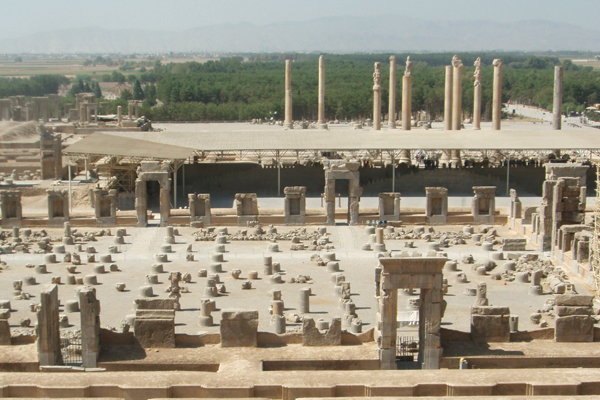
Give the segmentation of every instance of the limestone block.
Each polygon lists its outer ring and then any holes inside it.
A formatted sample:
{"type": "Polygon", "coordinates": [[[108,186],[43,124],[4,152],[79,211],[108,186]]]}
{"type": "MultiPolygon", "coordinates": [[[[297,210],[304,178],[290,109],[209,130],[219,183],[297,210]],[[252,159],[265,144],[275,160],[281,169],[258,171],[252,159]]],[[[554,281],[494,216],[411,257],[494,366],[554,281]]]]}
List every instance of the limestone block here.
{"type": "Polygon", "coordinates": [[[0,346],[9,345],[11,345],[11,335],[10,326],[7,319],[3,319],[1,320],[0,321],[0,346]]]}
{"type": "Polygon", "coordinates": [[[133,301],[136,306],[137,310],[171,310],[175,309],[175,300],[171,298],[152,299],[146,298],[138,298],[133,301]]]}
{"type": "Polygon", "coordinates": [[[523,238],[505,238],[502,242],[502,251],[525,251],[526,249],[527,239],[523,238]]]}
{"type": "Polygon", "coordinates": [[[594,311],[592,307],[582,306],[556,306],[555,309],[556,315],[559,317],[575,315],[593,315],[594,311]]]}
{"type": "Polygon", "coordinates": [[[594,321],[592,317],[588,316],[573,315],[569,316],[560,317],[556,319],[555,334],[555,342],[592,342],[594,338],[594,321]]]}
{"type": "Polygon", "coordinates": [[[221,347],[257,347],[258,319],[258,310],[233,310],[223,310],[221,314],[221,324],[220,328],[221,338],[221,347]]]}
{"type": "Polygon", "coordinates": [[[483,315],[471,314],[471,333],[473,341],[478,342],[510,342],[510,334],[509,315],[483,315]]]}
{"type": "Polygon", "coordinates": [[[134,323],[134,334],[136,339],[140,345],[145,348],[175,348],[175,327],[174,318],[139,318],[136,316],[134,323]]]}
{"type": "Polygon", "coordinates": [[[302,342],[303,346],[337,346],[341,345],[341,336],[342,332],[341,325],[341,318],[333,318],[329,328],[325,333],[321,333],[317,327],[316,327],[314,319],[310,318],[304,318],[303,323],[302,342]]]}
{"type": "Polygon", "coordinates": [[[585,306],[589,307],[593,306],[593,302],[594,296],[588,295],[559,295],[555,297],[555,306],[585,306]]]}
{"type": "Polygon", "coordinates": [[[510,313],[509,307],[482,306],[475,306],[471,307],[471,314],[486,315],[509,315],[510,313]]]}

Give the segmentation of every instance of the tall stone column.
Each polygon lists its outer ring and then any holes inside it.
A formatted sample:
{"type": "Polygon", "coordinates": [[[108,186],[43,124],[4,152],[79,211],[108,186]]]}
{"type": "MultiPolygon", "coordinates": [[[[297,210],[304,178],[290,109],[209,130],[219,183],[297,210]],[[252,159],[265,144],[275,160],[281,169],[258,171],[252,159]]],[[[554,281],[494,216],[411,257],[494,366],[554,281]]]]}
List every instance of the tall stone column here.
{"type": "Polygon", "coordinates": [[[160,202],[160,227],[169,226],[170,206],[170,180],[166,182],[160,182],[161,184],[160,192],[159,196],[160,202]]]}
{"type": "Polygon", "coordinates": [[[453,84],[452,117],[452,130],[460,130],[462,123],[462,72],[463,64],[460,58],[456,54],[453,58],[452,63],[454,69],[453,72],[453,84]]]}
{"type": "Polygon", "coordinates": [[[145,180],[137,179],[135,182],[135,206],[138,224],[136,225],[139,227],[145,227],[147,224],[147,199],[146,182],[145,180]]]}
{"type": "Polygon", "coordinates": [[[453,95],[452,91],[453,77],[453,66],[446,66],[445,73],[445,89],[444,112],[444,129],[447,131],[452,130],[452,103],[453,95]]]}
{"type": "Polygon", "coordinates": [[[318,119],[317,123],[320,129],[327,129],[327,126],[325,122],[325,80],[324,61],[324,57],[322,54],[319,58],[319,73],[318,96],[318,119]]]}
{"type": "Polygon", "coordinates": [[[373,89],[374,94],[373,113],[373,125],[375,130],[381,130],[381,89],[382,91],[381,82],[381,64],[375,61],[374,66],[373,80],[374,84],[373,89]]]}
{"type": "Polygon", "coordinates": [[[495,59],[493,62],[494,69],[493,84],[493,95],[492,118],[492,130],[501,130],[501,120],[502,98],[502,71],[503,61],[500,59],[495,59]]]}
{"type": "Polygon", "coordinates": [[[381,284],[379,300],[379,305],[378,320],[381,321],[381,327],[379,345],[380,366],[382,370],[396,370],[397,312],[398,292],[397,288],[388,289],[381,284]]]}
{"type": "Polygon", "coordinates": [[[480,122],[481,124],[481,112],[482,90],[482,85],[481,78],[482,74],[481,67],[481,58],[478,57],[474,64],[475,68],[474,77],[475,78],[474,85],[474,97],[473,120],[473,127],[476,131],[481,129],[480,122]]]}
{"type": "Polygon", "coordinates": [[[285,113],[284,128],[289,129],[293,129],[292,106],[292,98],[291,75],[291,60],[286,60],[285,63],[285,113]]]}
{"type": "Polygon", "coordinates": [[[37,312],[37,325],[36,329],[37,337],[37,351],[39,364],[43,366],[62,365],[63,363],[60,344],[59,308],[58,289],[57,285],[46,285],[39,296],[40,306],[37,312]]]}
{"type": "Polygon", "coordinates": [[[410,61],[410,57],[407,57],[406,66],[403,78],[402,93],[402,130],[411,130],[411,116],[412,112],[411,107],[412,85],[412,62],[410,61]]]}
{"type": "Polygon", "coordinates": [[[79,291],[80,316],[81,320],[81,333],[82,355],[82,366],[85,368],[96,368],[98,359],[100,352],[100,304],[96,297],[95,289],[89,288],[85,288],[79,291]]]}
{"type": "Polygon", "coordinates": [[[388,129],[396,129],[395,121],[396,123],[396,108],[395,110],[396,102],[396,61],[395,56],[391,55],[390,58],[390,72],[389,95],[389,99],[388,122],[388,129]]]}
{"type": "Polygon", "coordinates": [[[553,130],[561,130],[562,99],[563,97],[563,66],[555,66],[554,83],[554,90],[553,113],[553,130]]]}
{"type": "Polygon", "coordinates": [[[117,118],[118,126],[121,126],[122,124],[122,106],[118,105],[120,106],[117,106],[117,118]]]}

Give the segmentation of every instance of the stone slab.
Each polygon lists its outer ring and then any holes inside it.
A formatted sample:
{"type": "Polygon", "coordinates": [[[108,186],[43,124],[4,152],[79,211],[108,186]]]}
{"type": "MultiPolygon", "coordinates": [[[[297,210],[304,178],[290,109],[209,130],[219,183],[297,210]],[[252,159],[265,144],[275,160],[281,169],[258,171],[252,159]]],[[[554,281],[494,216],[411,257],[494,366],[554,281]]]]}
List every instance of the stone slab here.
{"type": "Polygon", "coordinates": [[[592,342],[594,338],[594,320],[589,316],[570,316],[560,317],[556,319],[555,334],[555,342],[592,342]]]}
{"type": "Polygon", "coordinates": [[[175,348],[175,326],[174,319],[140,319],[136,318],[134,321],[134,334],[136,339],[142,347],[149,348],[175,348]]]}
{"type": "Polygon", "coordinates": [[[594,296],[590,295],[559,295],[555,297],[555,306],[593,306],[594,296]]]}
{"type": "Polygon", "coordinates": [[[257,310],[223,310],[221,316],[221,323],[220,327],[221,339],[221,347],[257,347],[258,323],[259,314],[257,310]]]}

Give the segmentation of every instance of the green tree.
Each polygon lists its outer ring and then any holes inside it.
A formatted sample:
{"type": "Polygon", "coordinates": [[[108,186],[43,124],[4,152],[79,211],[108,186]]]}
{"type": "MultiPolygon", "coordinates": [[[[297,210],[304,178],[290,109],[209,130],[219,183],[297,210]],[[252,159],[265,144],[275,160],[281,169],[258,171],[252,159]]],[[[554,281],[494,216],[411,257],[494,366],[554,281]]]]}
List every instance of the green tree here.
{"type": "Polygon", "coordinates": [[[113,71],[111,74],[111,81],[113,82],[117,82],[120,84],[126,83],[125,82],[126,80],[125,76],[121,73],[117,71],[113,71]]]}
{"type": "Polygon", "coordinates": [[[15,62],[20,63],[24,60],[22,58],[21,56],[17,56],[14,60],[15,62]]]}
{"type": "Polygon", "coordinates": [[[121,92],[120,98],[123,100],[127,101],[133,99],[132,92],[128,89],[123,89],[121,92]]]}
{"type": "Polygon", "coordinates": [[[142,89],[140,81],[136,79],[133,85],[132,96],[133,94],[133,100],[144,100],[144,92],[142,89]]]}
{"type": "Polygon", "coordinates": [[[98,82],[95,82],[93,89],[94,95],[97,99],[103,98],[100,86],[98,82]]]}
{"type": "Polygon", "coordinates": [[[152,107],[156,105],[157,104],[156,99],[156,86],[151,84],[149,84],[144,87],[145,104],[146,102],[147,106],[152,107]]]}

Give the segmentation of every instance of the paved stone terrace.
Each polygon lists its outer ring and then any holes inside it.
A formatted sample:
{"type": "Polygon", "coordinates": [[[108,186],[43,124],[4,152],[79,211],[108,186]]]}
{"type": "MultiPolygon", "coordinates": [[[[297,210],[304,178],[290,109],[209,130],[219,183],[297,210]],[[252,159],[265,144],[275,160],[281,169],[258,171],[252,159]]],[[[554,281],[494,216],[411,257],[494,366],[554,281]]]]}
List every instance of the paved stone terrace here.
{"type": "MultiPolygon", "coordinates": [[[[225,260],[220,279],[228,291],[216,298],[217,311],[213,312],[215,325],[211,327],[198,327],[197,322],[199,315],[199,301],[203,296],[206,279],[196,276],[199,269],[209,269],[216,242],[194,241],[192,234],[196,229],[181,226],[168,262],[163,264],[165,270],[192,274],[192,283],[181,283],[191,291],[181,296],[182,309],[176,316],[176,332],[191,334],[203,331],[219,332],[220,310],[231,308],[258,309],[260,317],[259,331],[274,332],[268,311],[271,301],[267,291],[274,288],[281,290],[286,314],[299,313],[300,288],[312,287],[309,317],[329,319],[342,314],[328,271],[309,260],[316,251],[290,251],[291,241],[279,241],[279,253],[267,253],[268,241],[230,241],[226,246],[225,260]],[[264,255],[271,255],[274,262],[280,262],[285,283],[274,284],[263,274],[263,259],[264,255]],[[252,280],[252,290],[241,290],[242,279],[234,280],[230,273],[232,269],[241,269],[244,280],[250,270],[258,271],[259,280],[252,280]],[[289,283],[290,278],[305,275],[312,277],[312,284],[289,283]],[[191,243],[195,261],[185,261],[186,249],[191,243]]],[[[95,285],[102,308],[101,323],[103,327],[109,326],[119,328],[124,317],[134,313],[133,300],[138,297],[139,287],[147,284],[146,277],[166,234],[166,228],[127,228],[126,245],[119,245],[120,253],[112,256],[120,271],[97,275],[99,284],[95,285]],[[119,281],[127,284],[126,292],[118,292],[114,287],[119,281]]],[[[448,305],[442,327],[469,332],[469,308],[475,301],[475,297],[463,295],[465,288],[476,288],[479,281],[487,284],[490,305],[510,307],[511,314],[520,316],[520,330],[529,330],[537,327],[529,323],[529,315],[542,307],[547,299],[552,297],[546,287],[544,296],[528,295],[529,284],[491,280],[490,275],[480,276],[468,265],[460,263],[464,255],[472,254],[476,261],[487,259],[490,255],[468,239],[466,245],[457,245],[442,249],[452,259],[459,260],[458,269],[467,275],[468,283],[453,283],[453,273],[448,275],[450,286],[446,298],[448,305]]],[[[343,274],[351,284],[353,300],[357,307],[357,313],[364,323],[364,330],[373,327],[376,311],[374,269],[378,264],[375,252],[359,250],[370,239],[362,226],[330,226],[327,230],[343,274]]],[[[27,317],[35,324],[35,314],[29,310],[29,304],[36,303],[43,284],[50,283],[53,276],[61,276],[63,282],[58,289],[62,304],[75,299],[76,286],[64,285],[68,263],[47,264],[48,274],[36,274],[34,269],[26,268],[26,264],[42,264],[44,259],[42,254],[19,254],[2,255],[7,265],[0,275],[0,298],[8,299],[12,297],[12,282],[28,275],[36,276],[38,285],[22,287],[33,296],[30,300],[12,300],[11,327],[18,328],[20,319],[27,317]]],[[[405,249],[405,240],[387,240],[387,250],[417,252],[427,255],[429,244],[422,240],[415,240],[415,249],[405,249]]],[[[83,244],[95,247],[99,254],[108,254],[108,246],[113,245],[114,235],[83,244]]],[[[159,274],[159,284],[152,285],[156,297],[167,297],[168,273],[159,274]]],[[[81,253],[84,265],[78,266],[76,276],[81,277],[92,273],[94,264],[85,262],[85,253],[81,253]]],[[[580,294],[589,293],[588,288],[574,276],[571,280],[580,294]]],[[[72,330],[79,327],[78,313],[67,313],[72,330]]],[[[497,231],[501,238],[518,236],[507,228],[498,226],[497,231]]],[[[400,293],[399,308],[409,310],[408,302],[411,297],[400,293]]],[[[461,226],[438,226],[435,231],[462,231],[461,226]]],[[[62,237],[62,229],[46,229],[51,236],[62,237]]],[[[288,332],[301,328],[300,324],[288,323],[288,332]]],[[[284,233],[296,228],[280,226],[277,232],[284,233]]],[[[229,227],[229,234],[245,228],[229,227]]],[[[68,252],[73,252],[76,246],[66,246],[68,252]]],[[[315,226],[306,226],[307,231],[315,230],[315,226]]],[[[413,327],[408,334],[417,333],[413,327]]],[[[503,261],[498,261],[500,271],[503,261]]]]}

